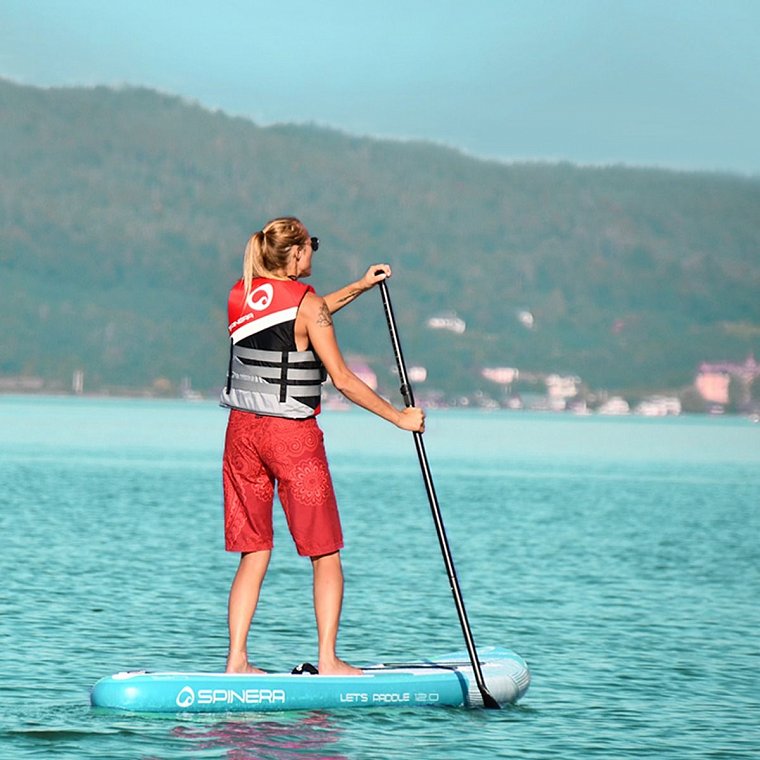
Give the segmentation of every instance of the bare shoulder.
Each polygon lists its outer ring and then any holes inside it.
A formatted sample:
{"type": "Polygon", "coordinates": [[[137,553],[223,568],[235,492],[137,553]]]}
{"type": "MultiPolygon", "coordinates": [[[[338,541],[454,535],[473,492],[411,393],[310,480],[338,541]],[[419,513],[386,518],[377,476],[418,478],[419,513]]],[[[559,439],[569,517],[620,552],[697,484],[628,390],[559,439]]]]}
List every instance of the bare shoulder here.
{"type": "Polygon", "coordinates": [[[314,293],[308,293],[303,299],[300,310],[307,322],[312,323],[318,326],[331,326],[333,322],[331,314],[323,298],[314,293]]]}

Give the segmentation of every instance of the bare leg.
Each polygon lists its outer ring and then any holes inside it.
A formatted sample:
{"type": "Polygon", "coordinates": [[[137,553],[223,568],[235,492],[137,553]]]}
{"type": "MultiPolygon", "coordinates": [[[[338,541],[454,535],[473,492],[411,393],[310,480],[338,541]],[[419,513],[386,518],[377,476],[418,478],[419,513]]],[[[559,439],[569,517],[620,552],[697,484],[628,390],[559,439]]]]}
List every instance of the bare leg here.
{"type": "Polygon", "coordinates": [[[226,669],[227,672],[242,672],[259,673],[264,672],[249,664],[247,656],[247,639],[251,623],[258,601],[261,588],[271,555],[271,549],[242,554],[239,566],[231,586],[228,605],[228,619],[230,643],[226,669]]]}
{"type": "Polygon", "coordinates": [[[314,576],[314,605],[317,624],[319,651],[319,673],[323,675],[361,675],[362,671],[340,660],[336,654],[336,646],[343,595],[343,576],[339,551],[335,553],[311,558],[314,576]]]}

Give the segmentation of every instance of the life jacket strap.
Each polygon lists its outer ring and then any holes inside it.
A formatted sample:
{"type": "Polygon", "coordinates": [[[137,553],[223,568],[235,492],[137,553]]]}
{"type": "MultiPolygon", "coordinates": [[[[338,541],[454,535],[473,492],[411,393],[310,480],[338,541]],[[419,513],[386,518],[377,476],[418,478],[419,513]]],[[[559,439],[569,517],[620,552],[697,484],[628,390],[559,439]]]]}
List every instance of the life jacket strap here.
{"type": "Polygon", "coordinates": [[[284,403],[287,399],[288,394],[289,372],[288,374],[289,364],[289,351],[285,350],[281,352],[280,392],[280,396],[279,399],[280,403],[284,403]]]}
{"type": "Polygon", "coordinates": [[[302,364],[307,362],[315,367],[321,365],[311,350],[282,352],[278,351],[247,348],[235,345],[233,348],[234,355],[238,358],[259,363],[271,363],[279,366],[281,359],[283,353],[287,353],[289,363],[297,363],[302,364]]]}
{"type": "Polygon", "coordinates": [[[236,390],[240,390],[279,396],[281,402],[287,401],[287,397],[302,396],[306,397],[319,395],[321,388],[321,384],[315,385],[300,385],[296,386],[292,385],[286,386],[286,397],[282,399],[281,387],[279,383],[269,383],[265,381],[242,376],[234,372],[234,386],[236,390]]]}

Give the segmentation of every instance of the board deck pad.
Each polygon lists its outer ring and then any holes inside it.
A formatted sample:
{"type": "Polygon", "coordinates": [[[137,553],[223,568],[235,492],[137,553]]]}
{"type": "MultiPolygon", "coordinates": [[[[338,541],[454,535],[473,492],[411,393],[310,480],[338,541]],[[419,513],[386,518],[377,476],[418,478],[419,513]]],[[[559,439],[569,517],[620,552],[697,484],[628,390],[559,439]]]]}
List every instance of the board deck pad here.
{"type": "MultiPolygon", "coordinates": [[[[466,652],[456,652],[438,658],[412,663],[379,664],[364,668],[361,676],[339,676],[287,673],[246,674],[128,671],[101,678],[91,690],[91,702],[94,707],[137,712],[215,712],[304,710],[380,706],[450,706],[483,707],[483,700],[474,678],[472,665],[466,652]]],[[[477,650],[487,689],[500,705],[514,703],[524,695],[530,683],[530,673],[524,660],[511,650],[500,647],[488,647],[477,650]]]]}

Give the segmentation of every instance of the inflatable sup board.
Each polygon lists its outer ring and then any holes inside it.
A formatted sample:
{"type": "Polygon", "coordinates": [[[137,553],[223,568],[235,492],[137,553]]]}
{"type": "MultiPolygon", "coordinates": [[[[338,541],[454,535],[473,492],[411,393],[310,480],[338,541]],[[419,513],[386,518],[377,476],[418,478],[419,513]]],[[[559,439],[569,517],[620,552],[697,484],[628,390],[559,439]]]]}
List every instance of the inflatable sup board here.
{"type": "MultiPolygon", "coordinates": [[[[364,668],[362,676],[335,676],[287,673],[244,674],[136,671],[119,673],[99,680],[91,690],[91,704],[97,707],[139,712],[210,712],[303,710],[382,706],[429,706],[434,705],[482,707],[483,700],[474,678],[472,665],[466,652],[457,652],[433,660],[403,664],[382,664],[364,668]]],[[[483,675],[490,694],[501,704],[514,703],[524,695],[530,683],[530,675],[525,660],[510,650],[498,646],[478,649],[483,675]]]]}

